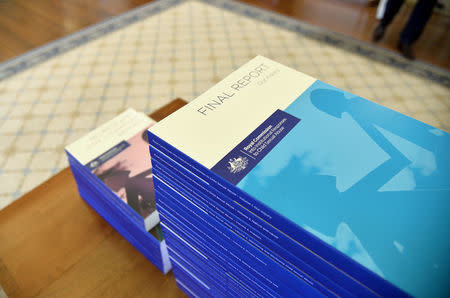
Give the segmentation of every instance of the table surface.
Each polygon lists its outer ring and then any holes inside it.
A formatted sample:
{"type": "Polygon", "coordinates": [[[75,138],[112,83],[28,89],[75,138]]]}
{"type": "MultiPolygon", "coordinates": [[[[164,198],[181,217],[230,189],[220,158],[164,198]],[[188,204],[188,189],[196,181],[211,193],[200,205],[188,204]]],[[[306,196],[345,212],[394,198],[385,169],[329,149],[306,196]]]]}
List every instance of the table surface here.
{"type": "MultiPolygon", "coordinates": [[[[33,297],[37,296],[72,297],[94,297],[98,296],[115,297],[185,297],[177,287],[172,272],[165,276],[80,198],[71,170],[67,168],[62,171],[0,212],[0,283],[8,297],[33,297]]],[[[183,100],[178,98],[149,116],[158,121],[186,104],[183,100]]]]}

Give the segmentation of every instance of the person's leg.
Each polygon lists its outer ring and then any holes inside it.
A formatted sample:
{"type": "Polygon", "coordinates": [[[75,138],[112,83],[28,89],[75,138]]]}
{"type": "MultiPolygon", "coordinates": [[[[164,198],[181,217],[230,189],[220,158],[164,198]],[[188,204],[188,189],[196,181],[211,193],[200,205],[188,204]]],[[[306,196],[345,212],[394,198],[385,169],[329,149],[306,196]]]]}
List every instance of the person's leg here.
{"type": "Polygon", "coordinates": [[[424,29],[426,24],[431,16],[433,11],[433,9],[437,2],[437,0],[419,0],[415,6],[413,11],[409,18],[409,19],[400,36],[400,42],[410,44],[414,43],[418,39],[422,33],[424,29]]]}
{"type": "Polygon", "coordinates": [[[388,0],[385,10],[384,14],[380,22],[375,29],[373,35],[373,41],[377,42],[378,41],[384,36],[385,31],[387,27],[392,21],[395,16],[398,12],[403,4],[404,0],[388,0]]]}
{"type": "Polygon", "coordinates": [[[434,6],[436,5],[437,0],[419,0],[415,6],[411,15],[401,34],[399,39],[398,48],[403,56],[411,60],[415,58],[412,49],[412,45],[420,36],[424,30],[425,26],[432,14],[434,6]]]}
{"type": "Polygon", "coordinates": [[[385,12],[382,19],[381,18],[380,24],[381,24],[386,27],[387,26],[391,23],[393,19],[400,9],[404,2],[404,0],[389,0],[386,5],[385,12]]]}

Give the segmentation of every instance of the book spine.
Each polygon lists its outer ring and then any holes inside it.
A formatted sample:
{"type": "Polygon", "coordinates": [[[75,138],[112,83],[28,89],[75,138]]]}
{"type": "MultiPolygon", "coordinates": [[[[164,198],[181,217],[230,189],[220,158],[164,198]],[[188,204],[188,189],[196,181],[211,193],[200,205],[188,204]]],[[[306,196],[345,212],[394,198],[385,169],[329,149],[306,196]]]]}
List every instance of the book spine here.
{"type": "Polygon", "coordinates": [[[229,197],[234,201],[272,226],[279,228],[281,232],[294,241],[309,250],[318,257],[337,269],[342,271],[352,279],[371,290],[373,294],[382,296],[409,297],[409,295],[371,271],[337,250],[333,247],[322,241],[315,236],[253,198],[227,181],[213,173],[208,169],[164,141],[160,138],[149,131],[150,152],[154,148],[167,157],[175,162],[181,167],[189,171],[204,185],[215,189],[219,192],[229,197]]]}
{"type": "Polygon", "coordinates": [[[121,209],[129,218],[132,218],[135,223],[145,231],[145,222],[143,218],[137,212],[124,202],[102,182],[93,174],[88,170],[73,157],[68,153],[68,157],[69,161],[77,171],[81,173],[86,177],[90,177],[93,186],[94,186],[103,192],[103,196],[106,195],[116,207],[121,209]]]}
{"type": "MultiPolygon", "coordinates": [[[[359,285],[340,278],[339,283],[339,287],[334,281],[343,274],[338,271],[327,270],[327,275],[320,273],[318,268],[314,269],[300,257],[307,258],[315,257],[310,254],[305,257],[305,249],[298,248],[296,255],[288,251],[275,242],[261,234],[259,230],[254,228],[250,223],[248,225],[249,217],[245,217],[233,216],[240,214],[234,209],[228,208],[216,202],[194,186],[190,185],[189,189],[181,185],[181,181],[177,181],[176,175],[172,175],[163,166],[159,164],[160,160],[154,160],[153,167],[155,180],[159,178],[185,196],[194,204],[205,210],[211,218],[235,233],[249,244],[256,248],[295,275],[308,281],[324,285],[328,289],[342,297],[349,297],[354,296],[349,292],[363,294],[368,297],[371,293],[364,288],[361,290],[355,290],[359,285]],[[341,283],[346,283],[347,288],[353,289],[353,291],[344,290],[341,283]]],[[[319,260],[317,263],[322,267],[331,267],[319,260]]]]}
{"type": "Polygon", "coordinates": [[[176,246],[181,245],[190,255],[194,255],[202,259],[211,266],[217,268],[218,271],[223,271],[228,275],[246,285],[250,292],[257,296],[257,293],[264,293],[262,297],[281,297],[271,290],[264,284],[263,284],[252,275],[245,269],[241,268],[238,271],[238,267],[234,261],[223,257],[223,255],[204,243],[199,241],[192,233],[192,231],[181,228],[176,224],[171,221],[169,217],[165,217],[168,212],[164,207],[160,206],[164,218],[161,225],[168,240],[170,246],[176,246]],[[207,252],[208,257],[202,252],[207,252]],[[180,231],[177,233],[173,230],[180,231]]]}
{"type": "MultiPolygon", "coordinates": [[[[229,257],[234,259],[240,267],[247,268],[255,277],[259,278],[262,282],[267,283],[282,296],[288,295],[294,291],[300,294],[310,295],[316,297],[328,296],[331,297],[336,295],[324,288],[318,289],[313,286],[318,286],[310,281],[308,282],[294,275],[283,268],[276,262],[261,253],[253,247],[248,245],[245,241],[229,230],[206,220],[199,214],[201,211],[197,208],[188,208],[181,203],[182,198],[177,197],[176,193],[155,179],[155,183],[158,192],[164,194],[164,205],[163,207],[169,212],[164,216],[177,224],[186,227],[190,226],[192,231],[196,230],[201,239],[208,239],[208,243],[215,249],[229,257]]],[[[161,206],[163,203],[159,202],[161,206]]],[[[167,225],[167,222],[163,224],[167,225]]]]}
{"type": "MultiPolygon", "coordinates": [[[[202,271],[198,270],[198,267],[195,267],[190,264],[178,256],[170,255],[170,259],[173,264],[179,268],[181,268],[189,275],[196,280],[207,290],[208,294],[212,297],[223,297],[226,291],[216,283],[213,283],[211,279],[204,275],[202,271]]],[[[230,292],[234,292],[234,291],[230,289],[230,292]]],[[[173,274],[176,274],[175,270],[173,274]]]]}
{"type": "Polygon", "coordinates": [[[181,243],[183,247],[190,250],[186,250],[189,254],[193,251],[201,255],[210,266],[215,267],[217,271],[222,271],[245,284],[254,297],[283,297],[277,293],[265,283],[258,279],[252,274],[247,269],[243,268],[232,259],[227,258],[222,252],[213,248],[213,247],[201,242],[196,236],[192,234],[192,231],[188,231],[186,227],[170,217],[170,211],[166,211],[165,207],[161,207],[164,215],[163,226],[165,233],[171,233],[167,239],[171,241],[171,245],[175,246],[181,243]]]}
{"type": "MultiPolygon", "coordinates": [[[[225,258],[224,254],[220,253],[209,244],[199,240],[193,233],[192,229],[180,228],[180,225],[176,223],[171,219],[170,210],[166,210],[166,206],[162,201],[160,205],[158,202],[158,207],[161,211],[162,220],[161,225],[165,234],[168,238],[168,243],[169,247],[173,245],[172,240],[177,239],[178,243],[182,243],[187,248],[194,254],[202,258],[210,264],[218,269],[236,276],[238,280],[252,288],[264,293],[264,296],[279,297],[273,290],[269,289],[267,284],[262,283],[257,279],[246,269],[242,268],[238,271],[237,268],[240,268],[233,259],[225,258]],[[167,232],[173,233],[169,236],[167,232]]],[[[157,192],[157,196],[163,195],[158,193],[157,192]]]]}
{"type": "Polygon", "coordinates": [[[186,180],[189,184],[190,191],[180,185],[183,183],[179,183],[175,186],[187,191],[195,197],[202,201],[201,205],[207,205],[221,214],[225,217],[227,221],[233,222],[245,232],[244,234],[251,234],[257,240],[251,242],[266,254],[276,259],[289,270],[294,271],[299,275],[306,275],[302,272],[294,268],[284,260],[273,255],[273,253],[257,244],[261,242],[277,252],[284,251],[280,253],[297,267],[307,271],[309,275],[313,274],[315,280],[323,280],[321,277],[322,273],[327,276],[326,280],[331,280],[336,282],[342,287],[334,287],[331,282],[331,288],[340,295],[344,296],[348,296],[350,292],[356,295],[369,297],[375,295],[372,291],[354,280],[344,273],[318,257],[309,250],[292,239],[249,211],[237,204],[230,198],[224,195],[219,194],[215,189],[199,184],[189,172],[172,163],[157,150],[152,147],[153,165],[154,171],[163,177],[172,181],[178,181],[176,176],[186,180]],[[171,175],[165,167],[172,170],[176,173],[171,175]],[[225,208],[228,212],[221,212],[219,206],[225,208]],[[309,266],[316,269],[307,270],[309,266]],[[280,244],[269,245],[274,242],[280,244]],[[286,248],[281,250],[281,245],[286,248]],[[293,258],[288,255],[297,256],[293,258]],[[321,273],[317,273],[317,269],[321,273]],[[276,245],[279,249],[275,248],[276,245]]]}
{"type": "Polygon", "coordinates": [[[182,284],[181,290],[187,290],[183,292],[188,296],[197,298],[200,297],[214,297],[211,292],[209,286],[203,281],[199,278],[187,272],[184,267],[178,265],[175,259],[171,258],[174,264],[173,269],[174,275],[176,276],[176,280],[177,284],[182,284]]]}
{"type": "Polygon", "coordinates": [[[111,207],[106,204],[102,201],[98,200],[99,193],[90,189],[88,185],[80,181],[81,179],[78,177],[77,185],[81,196],[91,207],[127,240],[162,272],[167,273],[168,271],[166,267],[163,263],[160,251],[160,242],[148,233],[136,227],[135,224],[131,222],[121,215],[115,215],[117,210],[111,210],[111,207]]]}
{"type": "Polygon", "coordinates": [[[186,268],[187,268],[195,275],[202,278],[208,285],[217,289],[221,296],[226,296],[226,293],[230,293],[234,297],[250,296],[250,293],[240,288],[230,279],[222,272],[211,266],[199,258],[184,249],[183,245],[175,239],[171,239],[172,235],[170,231],[166,230],[167,233],[173,248],[170,249],[170,257],[175,260],[186,268]]]}
{"type": "Polygon", "coordinates": [[[241,297],[243,296],[248,297],[264,297],[256,292],[245,284],[238,280],[238,279],[233,273],[224,271],[220,268],[216,267],[211,263],[198,256],[188,247],[181,241],[179,241],[171,231],[167,230],[168,237],[172,237],[170,242],[174,245],[174,249],[170,248],[171,256],[183,258],[195,265],[193,266],[198,266],[202,273],[209,276],[213,282],[222,283],[224,284],[226,290],[232,287],[238,295],[236,296],[241,297]]]}
{"type": "Polygon", "coordinates": [[[142,227],[135,222],[133,218],[130,217],[127,211],[121,208],[116,204],[112,202],[109,198],[105,199],[103,198],[104,194],[104,190],[97,188],[92,184],[85,182],[85,175],[79,173],[78,169],[76,169],[77,165],[71,164],[69,160],[69,163],[73,174],[77,183],[78,188],[80,191],[80,187],[83,187],[83,190],[90,191],[95,201],[101,203],[103,207],[107,209],[110,213],[115,214],[120,213],[120,218],[126,220],[128,224],[132,224],[137,228],[143,230],[141,231],[146,232],[142,227]]]}
{"type": "MultiPolygon", "coordinates": [[[[218,247],[225,247],[232,255],[239,256],[235,270],[243,270],[246,264],[250,264],[257,269],[258,274],[249,272],[262,283],[267,283],[268,279],[273,275],[278,276],[282,275],[282,280],[272,279],[274,286],[271,290],[278,291],[277,294],[284,296],[286,293],[279,292],[278,288],[292,288],[292,281],[299,283],[305,283],[309,287],[315,289],[314,295],[333,297],[338,297],[323,287],[318,290],[317,284],[310,281],[308,282],[298,276],[292,274],[283,268],[276,262],[260,253],[258,250],[248,244],[236,235],[230,234],[230,238],[225,239],[228,244],[231,239],[232,245],[227,246],[223,243],[218,247]],[[251,260],[258,260],[263,265],[258,267],[256,261],[251,260]],[[291,279],[285,286],[286,278],[291,279]],[[234,243],[241,242],[238,244],[234,243]]],[[[165,201],[165,207],[163,207],[165,219],[168,226],[174,225],[178,227],[182,224],[180,220],[171,216],[172,209],[183,215],[183,211],[180,211],[178,203],[182,204],[178,198],[176,202],[169,202],[165,201]],[[165,210],[170,208],[170,212],[165,210]]],[[[216,230],[215,234],[210,234],[208,228],[204,223],[208,222],[210,228],[213,224],[211,220],[205,219],[199,214],[195,214],[198,216],[194,219],[198,220],[196,227],[201,229],[211,237],[215,237],[214,239],[219,242],[216,236],[218,231],[226,231],[226,228],[213,226],[216,230]]],[[[202,251],[209,259],[212,250],[217,250],[217,247],[211,246],[208,250],[202,251]]],[[[301,293],[305,292],[305,288],[297,289],[295,293],[301,293]]],[[[192,222],[192,214],[189,214],[189,221],[192,222]]],[[[192,238],[203,238],[202,236],[192,238]]],[[[218,253],[223,254],[219,249],[218,253]]],[[[173,228],[178,232],[177,228],[173,228]]]]}

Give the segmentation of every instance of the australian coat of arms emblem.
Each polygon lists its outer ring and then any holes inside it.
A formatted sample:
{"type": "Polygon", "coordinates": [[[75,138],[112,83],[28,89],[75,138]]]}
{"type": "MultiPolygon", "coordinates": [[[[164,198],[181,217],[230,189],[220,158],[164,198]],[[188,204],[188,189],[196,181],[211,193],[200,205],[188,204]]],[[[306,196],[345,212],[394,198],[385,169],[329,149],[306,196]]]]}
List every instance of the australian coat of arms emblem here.
{"type": "Polygon", "coordinates": [[[248,160],[246,157],[239,156],[238,158],[233,158],[229,160],[228,164],[229,164],[227,168],[228,168],[231,173],[237,173],[241,171],[247,167],[249,161],[248,160]]]}

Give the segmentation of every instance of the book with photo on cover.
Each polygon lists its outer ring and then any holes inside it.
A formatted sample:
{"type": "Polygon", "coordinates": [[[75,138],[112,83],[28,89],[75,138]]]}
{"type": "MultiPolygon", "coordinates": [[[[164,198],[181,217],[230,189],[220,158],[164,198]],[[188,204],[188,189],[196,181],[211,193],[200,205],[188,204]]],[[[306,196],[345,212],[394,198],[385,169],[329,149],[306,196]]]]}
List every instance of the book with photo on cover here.
{"type": "Polygon", "coordinates": [[[152,166],[148,149],[148,140],[146,130],[156,122],[144,114],[129,108],[111,120],[100,126],[66,147],[66,151],[71,169],[81,197],[100,215],[149,260],[166,274],[171,268],[166,245],[159,224],[159,215],[156,208],[153,180],[152,166]]]}
{"type": "Polygon", "coordinates": [[[159,222],[158,214],[156,208],[152,176],[152,168],[148,151],[148,140],[146,131],[148,127],[138,132],[136,135],[121,143],[86,165],[92,172],[97,177],[117,195],[121,200],[127,204],[144,219],[146,230],[149,230],[159,222]]]}
{"type": "Polygon", "coordinates": [[[148,140],[146,130],[156,122],[142,113],[129,109],[118,116],[66,147],[67,152],[85,168],[93,174],[129,208],[122,205],[122,209],[128,209],[129,214],[148,231],[158,224],[159,218],[156,209],[152,177],[152,168],[148,150],[148,140]]]}

